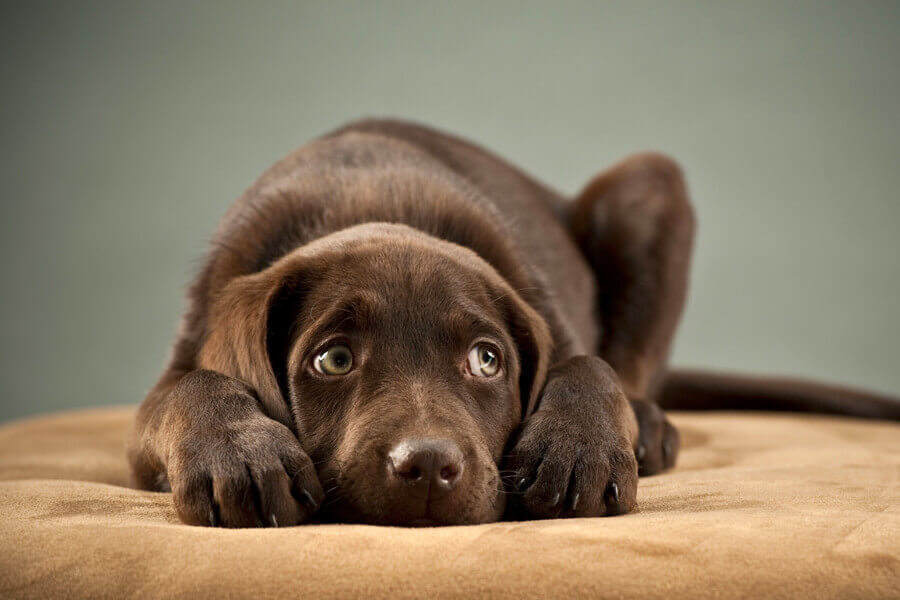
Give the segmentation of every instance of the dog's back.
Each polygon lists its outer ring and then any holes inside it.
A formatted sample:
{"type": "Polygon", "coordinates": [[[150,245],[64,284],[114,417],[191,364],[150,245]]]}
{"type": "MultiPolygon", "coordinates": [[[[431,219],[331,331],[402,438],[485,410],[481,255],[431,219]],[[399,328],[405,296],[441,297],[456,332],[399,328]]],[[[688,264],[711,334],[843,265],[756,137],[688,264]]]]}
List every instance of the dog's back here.
{"type": "Polygon", "coordinates": [[[569,333],[579,338],[585,350],[590,351],[596,347],[597,335],[594,309],[595,281],[591,268],[577,247],[569,230],[572,202],[494,154],[465,140],[421,125],[395,120],[367,120],[347,125],[329,136],[338,136],[352,132],[376,134],[413,145],[475,187],[480,193],[479,201],[489,201],[498,209],[496,214],[522,255],[522,261],[537,270],[567,318],[567,326],[572,329],[569,333]]]}
{"type": "Polygon", "coordinates": [[[582,353],[595,352],[599,333],[595,309],[595,277],[566,227],[571,202],[491,153],[462,140],[420,125],[391,120],[367,120],[347,125],[296,150],[267,170],[230,209],[213,241],[213,255],[224,255],[207,263],[207,271],[198,280],[198,299],[207,296],[206,285],[221,286],[231,278],[260,270],[293,249],[334,231],[365,222],[392,222],[405,224],[475,251],[518,286],[522,294],[548,320],[559,347],[582,353]]]}

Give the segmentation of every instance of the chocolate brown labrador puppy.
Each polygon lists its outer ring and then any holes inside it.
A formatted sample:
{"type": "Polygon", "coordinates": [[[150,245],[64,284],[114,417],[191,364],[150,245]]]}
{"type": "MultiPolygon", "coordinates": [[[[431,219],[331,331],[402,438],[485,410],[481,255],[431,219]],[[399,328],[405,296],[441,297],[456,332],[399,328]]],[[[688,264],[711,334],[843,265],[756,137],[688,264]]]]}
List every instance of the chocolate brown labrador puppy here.
{"type": "MultiPolygon", "coordinates": [[[[537,518],[615,515],[634,508],[639,474],[651,474],[675,464],[680,436],[654,401],[667,384],[671,398],[694,402],[717,383],[694,377],[664,379],[667,358],[685,299],[695,219],[681,171],[671,159],[657,154],[637,154],[596,177],[575,200],[566,199],[479,147],[424,127],[396,121],[366,121],[350,125],[306,145],[272,167],[231,207],[215,236],[210,253],[194,283],[169,367],[141,405],[127,449],[136,486],[173,492],[176,510],[185,523],[232,527],[293,525],[312,519],[407,525],[482,523],[508,516],[537,518]]],[[[817,393],[800,389],[801,400],[817,393]]]]}

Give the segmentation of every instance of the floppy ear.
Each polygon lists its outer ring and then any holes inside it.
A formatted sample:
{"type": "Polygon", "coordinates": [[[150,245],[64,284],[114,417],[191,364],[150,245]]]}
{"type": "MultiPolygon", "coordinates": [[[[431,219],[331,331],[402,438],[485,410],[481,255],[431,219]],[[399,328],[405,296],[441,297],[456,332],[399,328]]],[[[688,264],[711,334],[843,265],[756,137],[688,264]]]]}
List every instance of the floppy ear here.
{"type": "Polygon", "coordinates": [[[513,290],[509,290],[503,295],[505,315],[510,334],[517,347],[520,366],[520,372],[518,381],[522,407],[520,416],[523,420],[531,414],[535,408],[546,378],[553,346],[549,327],[543,317],[513,290]]]}
{"type": "Polygon", "coordinates": [[[235,278],[218,294],[211,306],[206,329],[207,334],[198,358],[198,368],[213,370],[245,382],[254,388],[266,414],[294,430],[294,426],[287,398],[287,353],[305,287],[303,269],[299,257],[288,255],[263,271],[235,278]]]}

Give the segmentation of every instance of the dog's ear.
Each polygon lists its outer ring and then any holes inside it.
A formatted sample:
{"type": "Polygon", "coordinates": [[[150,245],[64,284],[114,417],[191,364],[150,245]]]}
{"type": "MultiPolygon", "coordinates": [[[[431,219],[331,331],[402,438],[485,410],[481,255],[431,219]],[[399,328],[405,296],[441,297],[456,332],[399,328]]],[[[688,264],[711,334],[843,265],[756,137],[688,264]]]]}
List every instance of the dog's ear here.
{"type": "Polygon", "coordinates": [[[513,290],[509,289],[502,296],[501,305],[510,335],[517,346],[520,371],[518,381],[521,400],[521,416],[523,420],[533,412],[545,382],[553,347],[550,330],[545,319],[513,290]]]}
{"type": "Polygon", "coordinates": [[[287,395],[287,356],[305,290],[308,289],[307,275],[302,257],[287,255],[263,271],[235,278],[229,282],[212,303],[206,328],[207,335],[199,353],[198,368],[213,370],[241,380],[253,387],[266,413],[292,429],[294,428],[287,395]]]}

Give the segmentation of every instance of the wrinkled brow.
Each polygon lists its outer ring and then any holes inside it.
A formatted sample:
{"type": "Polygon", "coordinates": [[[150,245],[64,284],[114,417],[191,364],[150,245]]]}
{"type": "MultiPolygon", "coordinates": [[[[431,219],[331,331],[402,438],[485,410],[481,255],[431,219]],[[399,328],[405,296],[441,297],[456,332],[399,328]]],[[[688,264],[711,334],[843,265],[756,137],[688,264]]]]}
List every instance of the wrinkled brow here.
{"type": "Polygon", "coordinates": [[[307,310],[307,326],[300,333],[301,338],[323,339],[331,336],[338,332],[353,329],[364,329],[376,319],[377,302],[369,296],[357,293],[341,298],[330,304],[318,303],[307,310]]]}
{"type": "Polygon", "coordinates": [[[475,338],[481,336],[493,338],[499,341],[505,340],[506,333],[501,326],[483,315],[475,312],[467,311],[453,311],[448,314],[447,320],[450,330],[456,332],[469,339],[458,340],[464,342],[471,342],[475,338]]]}

